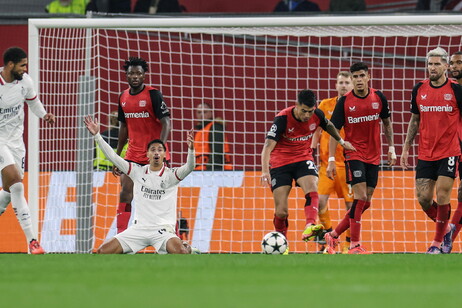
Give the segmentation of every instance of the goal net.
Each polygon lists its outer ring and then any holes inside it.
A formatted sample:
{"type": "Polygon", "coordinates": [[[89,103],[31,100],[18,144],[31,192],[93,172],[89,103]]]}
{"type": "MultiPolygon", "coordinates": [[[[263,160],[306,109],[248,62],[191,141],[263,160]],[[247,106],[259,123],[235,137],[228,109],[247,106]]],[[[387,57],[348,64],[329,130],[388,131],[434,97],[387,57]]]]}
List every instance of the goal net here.
{"type": "MultiPolygon", "coordinates": [[[[382,91],[389,100],[398,156],[401,152],[410,115],[409,111],[411,91],[415,83],[426,78],[425,56],[428,50],[441,46],[451,54],[460,50],[462,27],[452,16],[407,16],[384,17],[378,16],[346,17],[289,17],[136,19],[32,19],[29,23],[29,52],[30,72],[38,87],[41,99],[48,110],[57,116],[57,123],[50,127],[30,115],[28,137],[28,180],[29,198],[43,246],[49,252],[92,252],[115,233],[115,219],[120,189],[119,180],[109,172],[94,169],[94,142],[82,123],[83,114],[95,114],[102,124],[102,130],[109,128],[109,114],[117,109],[118,95],[128,87],[122,65],[129,56],[143,57],[148,63],[149,69],[145,83],[154,86],[162,92],[171,112],[172,131],[168,143],[171,150],[173,167],[185,163],[187,150],[185,135],[196,123],[195,107],[203,102],[212,106],[215,117],[223,119],[232,157],[233,171],[195,171],[182,182],[179,190],[178,209],[189,224],[188,240],[202,251],[214,253],[255,253],[261,251],[260,244],[263,235],[273,230],[274,205],[270,189],[260,186],[260,155],[266,134],[276,114],[281,110],[294,104],[299,91],[306,88],[314,90],[319,100],[335,96],[335,79],[339,71],[348,69],[353,62],[363,61],[369,65],[371,76],[370,86],[382,91]]],[[[414,190],[414,171],[382,167],[370,210],[363,215],[362,242],[374,252],[395,253],[401,252],[412,253],[425,251],[434,234],[434,223],[427,218],[416,201],[414,190]]],[[[305,223],[303,211],[304,197],[300,189],[293,187],[289,201],[289,227],[288,238],[291,252],[316,252],[319,248],[316,244],[302,242],[301,236],[305,223]]],[[[345,214],[344,202],[333,194],[328,203],[334,227],[345,214]]],[[[411,152],[411,163],[415,164],[416,147],[411,152]]],[[[455,189],[452,206],[457,204],[455,189]]],[[[457,242],[454,251],[461,251],[457,242]]]]}

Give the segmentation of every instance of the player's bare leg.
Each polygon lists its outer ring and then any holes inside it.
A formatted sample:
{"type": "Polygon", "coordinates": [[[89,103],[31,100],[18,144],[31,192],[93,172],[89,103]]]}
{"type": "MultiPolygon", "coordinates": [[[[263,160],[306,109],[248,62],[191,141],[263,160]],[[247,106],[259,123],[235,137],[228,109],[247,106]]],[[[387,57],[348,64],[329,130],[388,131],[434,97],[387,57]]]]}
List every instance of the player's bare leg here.
{"type": "Polygon", "coordinates": [[[35,254],[43,254],[45,252],[38,242],[32,226],[32,220],[30,216],[30,211],[24,196],[24,186],[22,182],[22,176],[18,168],[15,164],[7,166],[1,170],[2,180],[4,190],[10,193],[11,201],[15,214],[25,234],[29,248],[30,253],[35,254]]]}
{"type": "Polygon", "coordinates": [[[127,229],[129,221],[131,214],[131,204],[133,197],[133,182],[128,175],[123,174],[120,176],[121,186],[121,191],[119,197],[119,205],[117,211],[117,233],[120,233],[127,229]]]}
{"type": "Polygon", "coordinates": [[[317,192],[318,182],[318,177],[313,175],[308,175],[297,179],[297,183],[302,189],[305,195],[305,204],[304,209],[305,213],[306,223],[305,229],[302,234],[302,239],[306,241],[313,240],[323,229],[323,224],[316,224],[316,222],[318,215],[319,197],[317,192]]]}
{"type": "Polygon", "coordinates": [[[100,246],[97,251],[97,254],[122,254],[123,252],[123,248],[119,241],[118,242],[117,238],[112,238],[112,239],[105,243],[100,246]]]}
{"type": "Polygon", "coordinates": [[[166,245],[166,249],[169,254],[191,254],[191,249],[189,246],[189,249],[184,245],[182,240],[177,237],[173,237],[168,240],[166,245]]]}

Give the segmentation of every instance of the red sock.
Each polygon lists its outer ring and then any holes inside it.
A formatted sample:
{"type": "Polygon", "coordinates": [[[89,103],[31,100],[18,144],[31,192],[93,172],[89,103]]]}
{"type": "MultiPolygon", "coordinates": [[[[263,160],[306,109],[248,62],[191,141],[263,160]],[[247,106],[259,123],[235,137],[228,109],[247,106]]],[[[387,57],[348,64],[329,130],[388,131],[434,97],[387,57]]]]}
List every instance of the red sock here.
{"type": "Polygon", "coordinates": [[[455,225],[456,227],[455,231],[453,235],[452,240],[454,241],[461,229],[462,225],[462,202],[458,202],[458,206],[456,210],[453,215],[453,217],[451,223],[455,225]]]}
{"type": "Polygon", "coordinates": [[[288,221],[287,217],[285,218],[281,218],[275,215],[274,216],[273,220],[273,224],[274,226],[276,231],[281,233],[285,236],[286,236],[288,228],[288,221]]]}
{"type": "Polygon", "coordinates": [[[119,203],[119,205],[117,209],[117,218],[116,216],[117,222],[117,233],[121,233],[127,229],[129,220],[131,215],[131,204],[129,203],[119,203]]]}
{"type": "Polygon", "coordinates": [[[424,210],[424,211],[431,220],[436,221],[437,214],[437,210],[438,206],[436,202],[434,200],[432,204],[427,210],[424,210]]]}
{"type": "Polygon", "coordinates": [[[315,224],[318,215],[318,211],[319,197],[317,192],[310,192],[305,195],[305,197],[306,201],[304,209],[306,221],[306,224],[315,224]]]}
{"type": "Polygon", "coordinates": [[[369,207],[370,209],[371,203],[372,202],[365,201],[365,205],[363,209],[363,214],[369,207]]]}
{"type": "Polygon", "coordinates": [[[434,239],[435,242],[442,242],[444,236],[446,232],[447,226],[449,222],[450,210],[450,204],[447,204],[443,205],[439,205],[437,209],[436,226],[436,233],[434,239]]]}
{"type": "Polygon", "coordinates": [[[348,210],[343,218],[335,229],[335,233],[339,236],[344,232],[350,227],[350,217],[349,219],[350,210],[348,210]]]}
{"type": "Polygon", "coordinates": [[[362,200],[355,200],[351,209],[350,216],[350,226],[351,238],[351,242],[358,242],[360,241],[361,221],[361,216],[363,212],[366,205],[366,201],[362,200]]]}

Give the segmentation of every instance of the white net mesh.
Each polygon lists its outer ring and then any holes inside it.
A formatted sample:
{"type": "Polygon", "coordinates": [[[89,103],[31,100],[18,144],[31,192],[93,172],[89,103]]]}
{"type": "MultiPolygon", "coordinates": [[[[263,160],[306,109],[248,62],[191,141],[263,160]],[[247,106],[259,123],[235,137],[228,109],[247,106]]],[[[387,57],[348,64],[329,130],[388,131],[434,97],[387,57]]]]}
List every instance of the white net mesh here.
{"type": "MultiPolygon", "coordinates": [[[[86,232],[95,236],[91,246],[95,248],[114,234],[115,215],[118,202],[119,182],[109,172],[97,171],[93,174],[92,192],[85,187],[77,188],[77,172],[89,172],[78,168],[79,146],[89,137],[84,134],[79,113],[93,110],[106,128],[109,122],[108,114],[117,108],[118,95],[128,87],[122,67],[124,60],[131,56],[143,57],[149,65],[146,83],[160,89],[171,111],[173,129],[169,142],[174,167],[184,163],[186,158],[185,134],[195,124],[194,107],[203,102],[213,105],[214,115],[224,119],[235,171],[219,172],[195,172],[182,183],[179,193],[179,209],[190,224],[189,241],[205,252],[260,252],[260,242],[264,234],[272,230],[274,207],[270,190],[259,186],[260,155],[266,132],[278,111],[295,103],[297,92],[308,87],[316,92],[319,100],[336,95],[334,84],[336,75],[340,70],[347,70],[353,62],[362,61],[368,63],[372,77],[371,86],[382,91],[390,102],[398,156],[401,151],[410,114],[409,109],[411,91],[414,84],[425,78],[425,53],[439,45],[451,53],[460,50],[462,25],[427,25],[422,26],[338,26],[227,28],[121,29],[103,29],[51,28],[39,29],[40,96],[48,110],[58,116],[57,126],[40,126],[40,170],[39,217],[42,245],[50,252],[77,252],[79,228],[87,228],[86,232]],[[85,94],[95,98],[92,106],[78,106],[85,94]],[[76,222],[76,218],[83,213],[91,216],[90,225],[76,222]],[[83,80],[81,76],[94,76],[94,93],[83,80]],[[83,203],[84,209],[79,215],[75,205],[79,198],[93,202],[83,203]]],[[[374,252],[424,252],[434,233],[434,224],[424,215],[414,197],[414,172],[397,169],[382,170],[370,210],[364,215],[362,240],[374,252]]],[[[289,229],[288,238],[292,252],[315,252],[316,244],[301,242],[301,233],[304,227],[303,193],[294,187],[289,200],[289,229]]],[[[333,195],[328,203],[334,226],[344,214],[344,203],[333,195]]],[[[90,154],[85,165],[93,166],[93,158],[90,154]]],[[[454,250],[460,251],[458,243],[454,250]]]]}

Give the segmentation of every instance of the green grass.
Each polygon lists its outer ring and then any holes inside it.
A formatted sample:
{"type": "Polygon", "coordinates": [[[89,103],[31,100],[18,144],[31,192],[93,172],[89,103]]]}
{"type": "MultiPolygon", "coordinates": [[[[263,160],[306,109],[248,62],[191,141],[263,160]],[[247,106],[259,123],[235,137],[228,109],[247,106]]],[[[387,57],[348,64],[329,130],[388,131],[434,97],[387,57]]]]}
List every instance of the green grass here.
{"type": "Polygon", "coordinates": [[[301,254],[285,256],[257,255],[233,255],[46,255],[42,256],[22,255],[0,255],[0,307],[251,307],[430,307],[460,307],[462,283],[462,255],[383,255],[379,254],[362,256],[301,254]]]}

